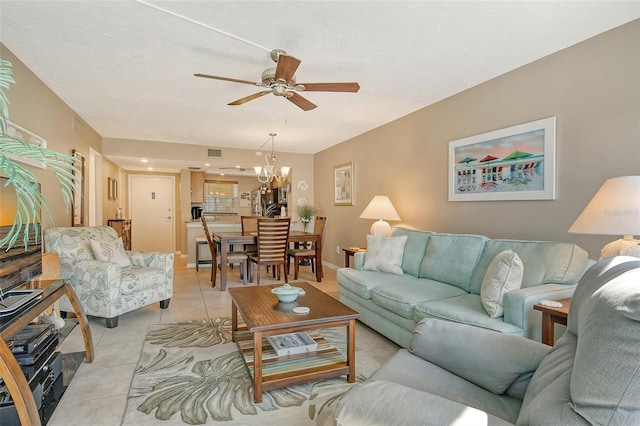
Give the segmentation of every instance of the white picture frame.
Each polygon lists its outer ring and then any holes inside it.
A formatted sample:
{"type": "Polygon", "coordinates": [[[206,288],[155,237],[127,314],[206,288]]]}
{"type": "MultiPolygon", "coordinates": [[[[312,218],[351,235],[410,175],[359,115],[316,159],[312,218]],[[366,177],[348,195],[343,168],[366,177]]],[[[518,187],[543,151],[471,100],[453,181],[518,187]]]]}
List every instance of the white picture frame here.
{"type": "Polygon", "coordinates": [[[542,119],[449,142],[448,181],[448,201],[488,201],[511,200],[552,200],[556,198],[555,178],[556,174],[556,116],[542,119]]]}

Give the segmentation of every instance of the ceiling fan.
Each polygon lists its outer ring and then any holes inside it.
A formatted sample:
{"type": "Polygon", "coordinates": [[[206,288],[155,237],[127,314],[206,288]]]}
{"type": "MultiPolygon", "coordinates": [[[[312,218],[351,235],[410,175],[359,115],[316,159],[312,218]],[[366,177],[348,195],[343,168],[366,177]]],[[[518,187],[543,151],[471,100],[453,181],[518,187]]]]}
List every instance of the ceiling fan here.
{"type": "Polygon", "coordinates": [[[297,92],[310,91],[339,92],[358,92],[360,85],[356,82],[312,83],[297,83],[295,73],[301,62],[300,60],[287,54],[284,50],[278,49],[273,49],[270,54],[273,61],[277,63],[276,68],[269,68],[263,71],[260,82],[255,82],[200,73],[194,74],[196,77],[200,77],[246,84],[267,88],[269,89],[242,98],[228,104],[233,106],[240,105],[263,96],[271,93],[275,95],[284,97],[305,111],[311,110],[318,107],[297,92]]]}

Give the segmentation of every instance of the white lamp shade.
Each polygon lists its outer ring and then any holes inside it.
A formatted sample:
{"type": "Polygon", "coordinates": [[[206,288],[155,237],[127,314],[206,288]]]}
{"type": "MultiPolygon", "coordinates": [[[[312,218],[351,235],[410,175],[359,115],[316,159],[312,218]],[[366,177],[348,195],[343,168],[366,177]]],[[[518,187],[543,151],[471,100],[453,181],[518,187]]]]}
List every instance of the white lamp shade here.
{"type": "Polygon", "coordinates": [[[626,176],[609,179],[605,182],[572,225],[568,232],[573,233],[603,235],[624,235],[629,236],[640,235],[640,176],[626,176]]]}
{"type": "Polygon", "coordinates": [[[390,200],[387,196],[375,196],[360,216],[363,219],[377,219],[377,221],[373,223],[370,229],[370,235],[389,236],[391,231],[391,226],[384,220],[390,220],[397,221],[401,220],[390,200]]]}
{"type": "Polygon", "coordinates": [[[360,218],[365,219],[390,220],[395,221],[399,221],[401,220],[390,200],[387,196],[382,196],[376,195],[372,200],[360,216],[360,218]]]}

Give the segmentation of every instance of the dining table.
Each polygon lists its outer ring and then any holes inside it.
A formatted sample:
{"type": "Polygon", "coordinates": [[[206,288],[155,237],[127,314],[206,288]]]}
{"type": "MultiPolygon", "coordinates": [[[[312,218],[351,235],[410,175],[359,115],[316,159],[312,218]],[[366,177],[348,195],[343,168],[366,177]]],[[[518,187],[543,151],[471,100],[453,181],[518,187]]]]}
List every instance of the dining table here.
{"type": "MultiPolygon", "coordinates": [[[[219,253],[220,257],[220,291],[226,291],[227,279],[227,256],[232,245],[244,245],[257,244],[257,232],[225,231],[212,231],[212,240],[219,244],[220,249],[219,253]]],[[[289,235],[289,243],[295,243],[316,242],[316,269],[315,273],[317,282],[321,282],[323,274],[322,259],[322,235],[298,230],[290,230],[289,235]]],[[[214,259],[213,265],[217,264],[214,259]]]]}

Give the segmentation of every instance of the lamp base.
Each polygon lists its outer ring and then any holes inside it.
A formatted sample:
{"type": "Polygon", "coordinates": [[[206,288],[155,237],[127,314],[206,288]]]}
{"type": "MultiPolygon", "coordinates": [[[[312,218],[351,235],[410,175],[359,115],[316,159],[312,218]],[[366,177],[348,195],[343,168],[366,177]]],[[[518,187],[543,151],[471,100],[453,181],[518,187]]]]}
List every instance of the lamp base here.
{"type": "Polygon", "coordinates": [[[382,236],[387,237],[389,236],[391,232],[391,228],[390,226],[387,222],[382,220],[377,220],[379,221],[374,222],[371,227],[370,230],[370,234],[376,236],[382,236]]]}
{"type": "Polygon", "coordinates": [[[629,236],[625,236],[625,238],[614,241],[605,245],[601,251],[601,255],[600,260],[605,258],[614,256],[623,255],[640,256],[640,240],[636,240],[629,236]]]}

